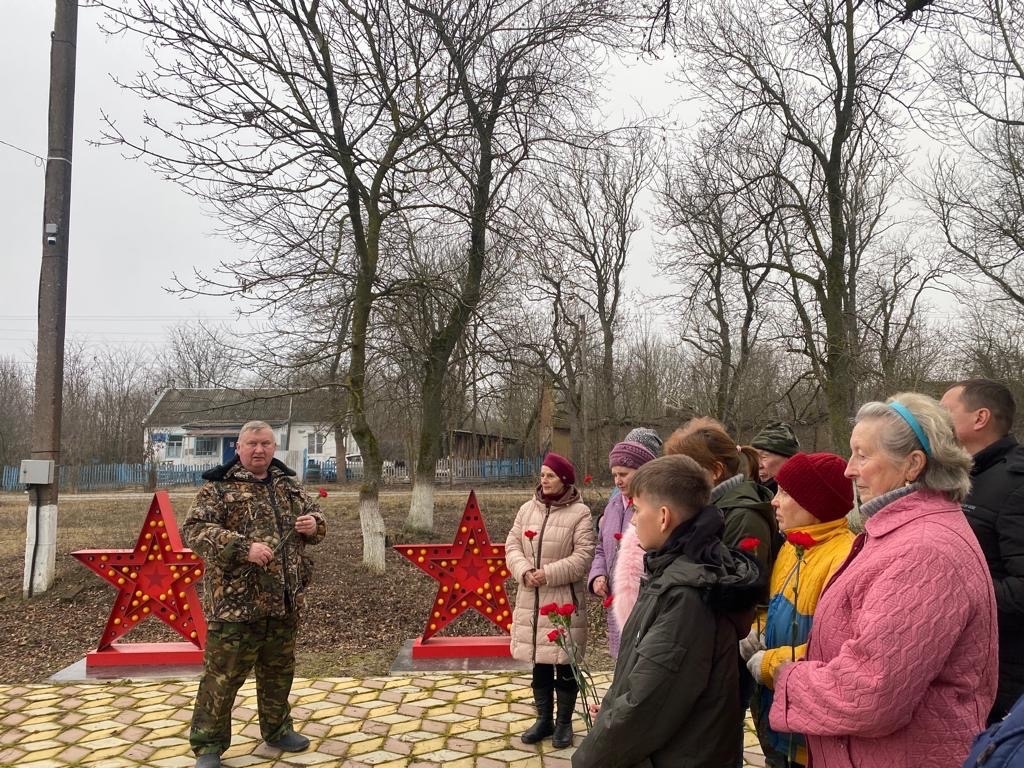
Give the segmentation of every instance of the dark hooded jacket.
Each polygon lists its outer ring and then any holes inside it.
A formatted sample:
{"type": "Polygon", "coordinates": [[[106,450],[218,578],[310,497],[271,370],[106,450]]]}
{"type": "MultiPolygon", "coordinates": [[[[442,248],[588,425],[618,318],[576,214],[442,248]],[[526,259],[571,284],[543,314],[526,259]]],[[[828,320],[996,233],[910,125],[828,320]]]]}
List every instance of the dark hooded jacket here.
{"type": "Polygon", "coordinates": [[[205,484],[201,487],[182,527],[182,534],[189,547],[204,559],[206,570],[203,580],[203,607],[206,621],[250,622],[269,617],[282,617],[300,609],[312,575],[312,561],[305,552],[305,545],[319,543],[326,535],[326,522],[315,500],[309,497],[295,478],[296,473],[277,459],[272,460],[266,480],[260,480],[243,467],[236,456],[233,460],[204,473],[205,484]],[[260,541],[274,550],[274,558],[265,569],[247,560],[250,545],[260,541]],[[305,513],[317,519],[317,532],[310,536],[294,533],[295,519],[305,513]]]}
{"type": "MultiPolygon", "coordinates": [[[[764,574],[770,574],[780,544],[777,524],[771,502],[773,495],[766,487],[742,478],[738,484],[734,479],[718,486],[712,494],[712,504],[723,512],[726,527],[722,539],[726,546],[736,548],[745,538],[756,538],[759,544],[752,552],[764,574]],[[725,490],[716,493],[720,487],[725,490]]],[[[767,603],[767,579],[761,602],[767,603]]]]}
{"type": "Polygon", "coordinates": [[[971,490],[963,505],[965,515],[978,540],[992,576],[998,612],[999,658],[999,678],[998,691],[990,722],[1003,717],[1018,697],[1024,694],[1024,449],[1013,436],[1007,436],[974,455],[971,490]]]}
{"type": "Polygon", "coordinates": [[[739,764],[743,715],[739,692],[737,643],[748,627],[737,617],[750,615],[763,585],[756,560],[722,545],[724,522],[720,511],[709,506],[675,529],[663,548],[646,556],[646,575],[636,605],[625,625],[613,680],[593,728],[572,757],[573,768],[661,768],[720,768],[739,764]]]}

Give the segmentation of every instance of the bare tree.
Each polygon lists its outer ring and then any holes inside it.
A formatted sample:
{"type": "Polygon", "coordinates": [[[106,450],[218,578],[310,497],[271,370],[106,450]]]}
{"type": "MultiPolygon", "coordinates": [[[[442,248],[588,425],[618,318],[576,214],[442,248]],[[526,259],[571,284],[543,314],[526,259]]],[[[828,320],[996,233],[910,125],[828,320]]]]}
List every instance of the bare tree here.
{"type": "Polygon", "coordinates": [[[591,40],[613,20],[601,0],[437,0],[412,4],[436,36],[447,56],[454,111],[428,126],[445,175],[436,188],[435,201],[465,227],[465,255],[457,262],[460,276],[457,298],[430,338],[430,351],[424,366],[423,401],[413,494],[406,524],[417,529],[433,528],[433,482],[442,422],[440,405],[450,358],[480,302],[489,252],[488,242],[504,204],[515,195],[516,180],[528,158],[537,154],[540,144],[562,137],[589,100],[587,59],[594,47],[591,40]]]}
{"type": "Polygon", "coordinates": [[[809,4],[793,0],[733,0],[727,3],[693,2],[679,23],[679,40],[686,53],[685,80],[710,104],[711,124],[725,142],[760,137],[761,159],[743,172],[744,179],[770,178],[772,193],[765,210],[774,212],[779,225],[773,260],[749,266],[768,266],[785,281],[799,320],[803,347],[826,396],[834,445],[845,444],[857,395],[858,315],[857,283],[862,261],[869,257],[886,223],[887,196],[902,170],[898,100],[911,87],[905,70],[914,28],[899,26],[896,17],[880,22],[873,9],[853,0],[809,4]]]}
{"type": "MultiPolygon", "coordinates": [[[[643,0],[637,12],[640,23],[638,27],[644,31],[640,47],[646,51],[654,51],[667,44],[676,43],[676,15],[685,11],[685,5],[679,0],[643,0]]],[[[901,22],[927,19],[927,12],[936,0],[874,0],[877,16],[880,21],[887,21],[894,16],[901,22]]]]}
{"type": "Polygon", "coordinates": [[[188,388],[207,388],[241,384],[242,370],[239,359],[239,353],[232,344],[233,334],[225,325],[210,326],[200,321],[176,326],[170,329],[163,375],[168,386],[188,388]]]}
{"type": "Polygon", "coordinates": [[[4,356],[0,358],[0,466],[16,466],[20,460],[29,456],[31,442],[32,383],[28,374],[28,368],[13,357],[4,356]]]}
{"type": "Polygon", "coordinates": [[[616,398],[615,356],[617,336],[625,296],[624,271],[631,252],[632,238],[642,225],[636,210],[653,174],[654,159],[647,133],[635,128],[595,140],[582,147],[570,147],[544,179],[534,248],[540,283],[549,282],[547,294],[573,306],[564,305],[558,310],[579,338],[581,373],[589,382],[590,406],[585,414],[589,443],[597,445],[599,452],[612,442],[625,404],[616,398]],[[557,288],[544,278],[555,263],[560,284],[557,288]],[[566,316],[574,312],[576,319],[566,316]]]}
{"type": "MultiPolygon", "coordinates": [[[[962,322],[942,336],[948,347],[951,340],[959,353],[952,361],[947,354],[947,367],[938,369],[948,382],[973,376],[989,378],[1003,382],[1012,390],[1018,403],[1024,401],[1024,378],[1020,375],[1024,368],[1024,320],[1017,306],[993,291],[978,297],[978,301],[967,308],[962,322]]],[[[1018,424],[1024,416],[1018,409],[1018,424]]]]}
{"type": "Polygon", "coordinates": [[[686,396],[683,386],[684,357],[677,345],[671,344],[659,330],[651,314],[632,316],[627,313],[619,334],[616,373],[616,390],[623,393],[622,421],[629,426],[655,426],[663,424],[670,406],[677,403],[686,396]]]}
{"type": "Polygon", "coordinates": [[[256,256],[225,263],[217,273],[198,276],[198,291],[247,297],[261,316],[272,317],[296,295],[309,307],[310,286],[317,285],[319,306],[334,306],[332,335],[313,348],[318,361],[341,376],[352,430],[365,462],[360,498],[365,564],[377,572],[384,568],[384,523],[379,510],[380,450],[369,420],[368,384],[373,306],[388,271],[382,260],[387,221],[413,192],[405,176],[413,171],[414,141],[433,112],[444,108],[449,98],[438,46],[405,4],[377,0],[320,2],[179,0],[167,3],[127,2],[109,8],[113,32],[130,31],[151,40],[152,69],[127,86],[143,98],[165,102],[187,116],[173,125],[147,121],[163,142],[130,139],[112,125],[110,138],[141,153],[161,171],[218,207],[228,231],[257,251],[256,256]],[[332,301],[341,297],[352,303],[343,313],[332,301]]]}
{"type": "MultiPolygon", "coordinates": [[[[667,167],[659,193],[660,223],[669,239],[658,263],[681,286],[680,299],[670,302],[680,319],[679,336],[700,356],[709,369],[704,381],[714,389],[707,408],[700,411],[715,416],[735,432],[740,426],[741,393],[760,370],[751,365],[762,340],[779,335],[779,289],[771,281],[780,223],[771,200],[772,180],[770,173],[761,178],[743,178],[750,161],[747,142],[723,145],[718,134],[705,130],[687,147],[673,154],[681,159],[667,167]]],[[[777,388],[759,388],[755,393],[756,409],[770,414],[777,403],[765,398],[777,388]]]]}
{"type": "Polygon", "coordinates": [[[144,446],[142,436],[142,422],[152,405],[158,381],[153,365],[148,361],[143,350],[136,348],[104,348],[96,352],[89,370],[92,386],[91,428],[96,444],[90,459],[116,463],[138,463],[144,459],[144,446]]]}
{"type": "Polygon", "coordinates": [[[948,349],[927,325],[924,316],[926,291],[944,274],[940,269],[923,265],[913,254],[914,249],[898,244],[872,268],[863,270],[861,280],[861,339],[860,374],[871,397],[881,399],[897,391],[922,389],[933,379],[941,358],[948,355],[948,349]]]}
{"type": "MultiPolygon", "coordinates": [[[[91,462],[97,448],[96,435],[93,429],[93,386],[91,369],[95,361],[96,350],[89,349],[82,342],[71,342],[65,347],[64,366],[62,421],[61,463],[73,466],[91,462]]],[[[139,437],[141,443],[141,423],[139,437]]]]}
{"type": "Polygon", "coordinates": [[[1024,60],[1024,11],[1018,3],[1001,0],[985,0],[965,6],[936,41],[931,66],[942,102],[928,114],[938,126],[946,128],[945,140],[954,146],[933,164],[931,184],[925,200],[940,225],[951,261],[987,279],[1024,312],[1024,267],[1019,259],[1024,246],[1024,60]]]}

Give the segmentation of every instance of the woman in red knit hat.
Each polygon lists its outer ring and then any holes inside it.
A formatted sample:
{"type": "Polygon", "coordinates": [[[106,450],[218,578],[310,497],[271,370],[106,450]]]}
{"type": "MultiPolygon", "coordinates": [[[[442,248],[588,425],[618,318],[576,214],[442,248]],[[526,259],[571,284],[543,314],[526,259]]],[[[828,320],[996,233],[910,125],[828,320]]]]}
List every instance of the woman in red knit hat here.
{"type": "Polygon", "coordinates": [[[540,613],[540,607],[552,603],[576,606],[571,621],[572,638],[580,654],[585,653],[587,630],[586,601],[587,577],[595,552],[595,536],[590,510],[583,502],[575,484],[575,469],[569,459],[549,452],[543,460],[539,484],[533,497],[520,508],[506,540],[506,563],[517,585],[510,650],[515,659],[533,662],[532,686],[538,719],[520,738],[525,744],[533,744],[551,735],[553,747],[562,748],[572,745],[572,722],[578,691],[567,654],[547,636],[555,628],[547,616],[540,613]],[[557,697],[557,717],[554,711],[555,693],[557,697]]]}
{"type": "Polygon", "coordinates": [[[740,643],[741,653],[757,685],[752,702],[752,710],[766,764],[770,768],[807,765],[805,742],[801,735],[772,732],[767,721],[772,702],[774,674],[781,664],[803,658],[815,608],[822,589],[849,554],[854,537],[847,524],[846,516],[853,505],[853,485],[844,475],[848,463],[840,456],[826,453],[795,453],[776,473],[778,489],[772,501],[780,528],[788,537],[775,562],[771,576],[771,596],[766,616],[762,615],[748,638],[740,643]]]}

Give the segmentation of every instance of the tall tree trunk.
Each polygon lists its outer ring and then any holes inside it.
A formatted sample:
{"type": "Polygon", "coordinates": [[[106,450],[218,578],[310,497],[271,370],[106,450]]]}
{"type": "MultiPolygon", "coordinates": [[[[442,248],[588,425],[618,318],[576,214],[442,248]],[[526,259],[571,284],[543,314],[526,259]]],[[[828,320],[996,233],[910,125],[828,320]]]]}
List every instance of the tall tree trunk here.
{"type": "Polygon", "coordinates": [[[379,490],[381,477],[382,461],[378,441],[367,420],[366,397],[366,379],[368,331],[373,298],[372,289],[378,261],[378,248],[381,217],[373,212],[368,213],[368,224],[364,233],[359,215],[359,201],[354,189],[350,193],[349,202],[360,265],[353,298],[352,315],[351,359],[347,381],[352,413],[352,430],[363,460],[363,476],[359,496],[359,510],[363,541],[363,563],[372,573],[383,573],[385,569],[385,526],[379,504],[379,490]]]}
{"type": "MultiPolygon", "coordinates": [[[[494,158],[491,147],[491,128],[477,121],[477,138],[479,142],[479,172],[473,186],[472,208],[470,212],[470,240],[466,271],[463,277],[458,301],[454,304],[445,324],[431,339],[425,369],[418,455],[413,488],[423,483],[433,484],[441,434],[444,384],[452,353],[465,331],[480,300],[482,279],[486,255],[486,237],[491,196],[492,170],[494,158]]],[[[433,489],[428,493],[413,494],[407,519],[407,526],[416,530],[433,531],[433,489]]],[[[501,97],[496,94],[495,103],[501,104],[501,97]]],[[[455,468],[449,465],[449,474],[455,468]]]]}
{"type": "Polygon", "coordinates": [[[417,530],[428,531],[432,530],[434,505],[435,501],[435,473],[432,469],[429,477],[420,476],[418,471],[414,477],[409,511],[407,519],[407,527],[417,530]],[[419,521],[429,521],[431,528],[416,527],[419,521]]]}
{"type": "Polygon", "coordinates": [[[385,546],[386,536],[385,525],[380,509],[378,487],[377,483],[367,484],[364,479],[359,496],[359,513],[363,543],[363,563],[371,573],[380,574],[385,573],[385,546]]]}
{"type": "Polygon", "coordinates": [[[423,386],[418,448],[413,478],[413,490],[406,522],[408,528],[421,531],[433,531],[434,494],[433,490],[442,426],[442,414],[444,373],[447,369],[446,363],[439,369],[434,360],[435,338],[431,342],[431,358],[426,367],[426,374],[423,386]]]}

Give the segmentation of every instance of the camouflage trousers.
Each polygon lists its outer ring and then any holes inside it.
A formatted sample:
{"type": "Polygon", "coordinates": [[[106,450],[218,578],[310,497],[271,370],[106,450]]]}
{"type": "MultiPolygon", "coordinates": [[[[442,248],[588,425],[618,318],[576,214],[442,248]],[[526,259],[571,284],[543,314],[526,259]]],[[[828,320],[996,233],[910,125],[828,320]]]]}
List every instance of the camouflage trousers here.
{"type": "Polygon", "coordinates": [[[269,618],[249,623],[209,622],[204,658],[204,670],[199,686],[191,724],[190,743],[195,754],[224,753],[231,743],[231,714],[236,694],[250,672],[255,669],[258,710],[261,734],[265,740],[274,741],[293,727],[288,700],[294,676],[297,618],[294,614],[284,618],[269,618]]]}

